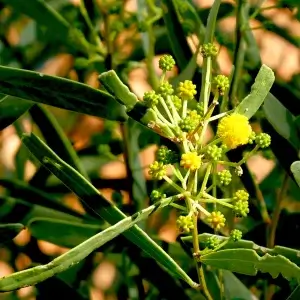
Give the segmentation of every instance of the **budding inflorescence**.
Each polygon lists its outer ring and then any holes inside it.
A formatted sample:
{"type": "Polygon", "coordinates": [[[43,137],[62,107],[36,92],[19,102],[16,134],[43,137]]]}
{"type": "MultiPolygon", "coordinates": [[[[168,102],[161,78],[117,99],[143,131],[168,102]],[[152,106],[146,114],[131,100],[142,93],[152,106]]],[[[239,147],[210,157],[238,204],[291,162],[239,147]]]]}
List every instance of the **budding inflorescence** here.
{"type": "MultiPolygon", "coordinates": [[[[201,218],[216,231],[222,231],[226,225],[226,219],[230,213],[237,217],[246,217],[249,212],[249,193],[243,189],[231,191],[237,183],[236,177],[243,174],[242,164],[246,162],[249,157],[261,149],[265,150],[270,145],[271,139],[267,133],[255,133],[252,129],[248,117],[236,109],[229,112],[223,112],[218,115],[214,114],[215,108],[229,89],[229,80],[225,75],[210,76],[211,80],[207,95],[199,102],[194,98],[197,94],[197,87],[190,79],[179,82],[175,88],[165,77],[166,72],[172,70],[175,64],[174,59],[169,55],[163,55],[159,61],[159,66],[163,73],[160,81],[156,89],[145,93],[143,99],[147,113],[142,119],[150,128],[177,145],[172,150],[165,146],[161,146],[156,152],[155,160],[149,167],[149,173],[154,180],[164,180],[171,188],[169,192],[175,193],[169,198],[159,189],[153,190],[150,195],[151,202],[156,202],[169,200],[176,201],[173,206],[183,211],[184,215],[180,215],[177,220],[177,227],[184,233],[193,232],[193,237],[197,236],[197,219],[201,218]],[[231,150],[245,145],[252,148],[243,157],[239,162],[228,161],[227,152],[231,150]],[[215,122],[217,119],[216,136],[206,143],[205,139],[210,122],[215,122]],[[226,190],[226,198],[219,198],[219,190],[226,190]],[[211,89],[214,95],[213,101],[209,102],[211,89]]],[[[218,49],[214,44],[208,43],[201,46],[201,52],[205,60],[209,60],[217,55],[218,49]]],[[[212,236],[205,242],[210,252],[220,248],[224,242],[212,236]]],[[[241,231],[233,229],[228,240],[237,242],[242,236],[241,231]]]]}

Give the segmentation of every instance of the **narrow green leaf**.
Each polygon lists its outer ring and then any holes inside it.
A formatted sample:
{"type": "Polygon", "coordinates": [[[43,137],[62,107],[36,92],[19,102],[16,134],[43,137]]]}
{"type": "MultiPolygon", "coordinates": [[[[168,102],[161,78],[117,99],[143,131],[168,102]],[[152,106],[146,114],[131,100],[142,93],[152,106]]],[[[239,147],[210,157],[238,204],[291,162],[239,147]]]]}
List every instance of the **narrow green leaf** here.
{"type": "MultiPolygon", "coordinates": [[[[41,190],[31,186],[23,181],[17,180],[4,179],[0,179],[0,185],[7,189],[12,197],[18,198],[22,199],[22,201],[26,202],[30,205],[37,205],[42,206],[65,213],[78,218],[87,218],[83,215],[66,206],[62,203],[60,199],[56,198],[50,194],[46,193],[41,190]]],[[[27,152],[27,147],[26,150],[27,152]]]]}
{"type": "Polygon", "coordinates": [[[33,19],[40,25],[45,26],[48,30],[48,35],[52,36],[62,42],[67,43],[74,48],[78,49],[86,53],[90,53],[93,48],[93,45],[89,44],[82,33],[75,28],[70,24],[55,10],[50,6],[43,0],[32,0],[28,1],[18,0],[2,0],[6,3],[12,7],[19,12],[27,15],[33,19]]]}
{"type": "Polygon", "coordinates": [[[10,224],[0,224],[0,243],[2,243],[12,239],[16,237],[25,227],[23,224],[17,223],[12,223],[10,224]]]}
{"type": "Polygon", "coordinates": [[[37,239],[47,241],[55,244],[62,247],[70,248],[74,247],[88,239],[103,229],[102,226],[94,224],[83,224],[76,222],[62,220],[58,220],[46,218],[33,218],[27,226],[33,236],[37,239]]]}
{"type": "Polygon", "coordinates": [[[65,134],[63,130],[51,112],[44,107],[40,105],[36,105],[31,108],[29,112],[33,120],[38,126],[46,141],[49,146],[64,160],[78,171],[85,177],[88,178],[88,176],[84,168],[82,168],[79,158],[71,143],[65,134]]]}
{"type": "Polygon", "coordinates": [[[270,123],[278,133],[290,142],[296,149],[300,149],[300,140],[298,136],[297,128],[295,124],[295,117],[289,110],[284,107],[278,99],[269,93],[266,98],[263,105],[263,110],[265,113],[266,117],[270,123]]]}
{"type": "Polygon", "coordinates": [[[214,36],[215,32],[215,28],[217,19],[217,17],[221,2],[221,0],[215,0],[209,12],[208,19],[207,18],[206,32],[204,40],[204,43],[213,43],[214,36]]]}
{"type": "Polygon", "coordinates": [[[295,161],[291,166],[291,171],[294,175],[294,177],[299,187],[300,187],[300,161],[295,161]]]}
{"type": "MultiPolygon", "coordinates": [[[[90,207],[96,209],[98,215],[111,224],[115,224],[126,217],[118,208],[107,201],[92,184],[74,169],[57,156],[54,152],[37,137],[33,134],[24,134],[23,138],[23,142],[36,158],[50,171],[56,176],[71,190],[83,201],[90,207]]],[[[165,251],[161,248],[142,230],[139,227],[135,226],[123,235],[163,266],[171,273],[178,278],[180,278],[185,281],[190,285],[194,287],[198,286],[165,251]]]]}
{"type": "Polygon", "coordinates": [[[124,106],[118,103],[110,94],[93,88],[81,83],[59,77],[46,75],[41,73],[25,70],[0,66],[0,92],[10,95],[26,99],[34,102],[47,104],[53,106],[69,110],[117,121],[125,121],[127,117],[124,106]]]}
{"type": "Polygon", "coordinates": [[[262,65],[255,79],[255,83],[252,85],[250,94],[244,98],[240,104],[236,107],[235,112],[245,115],[249,119],[252,117],[263,103],[275,80],[274,72],[266,65],[262,65]]]}
{"type": "Polygon", "coordinates": [[[187,66],[189,62],[192,57],[192,52],[188,44],[181,25],[178,19],[176,12],[175,6],[172,0],[162,0],[161,3],[162,3],[163,15],[164,20],[167,30],[168,35],[172,50],[174,56],[178,66],[181,71],[187,66]]]}
{"type": "Polygon", "coordinates": [[[123,83],[114,70],[112,70],[105,72],[101,73],[99,77],[100,82],[102,83],[107,91],[116,98],[117,101],[122,104],[125,105],[128,110],[131,110],[138,100],[135,94],[131,92],[130,91],[128,87],[124,84],[123,83]]]}
{"type": "Polygon", "coordinates": [[[109,241],[113,239],[133,226],[140,221],[148,217],[152,211],[156,209],[154,205],[129,217],[127,217],[113,225],[107,229],[99,233],[77,246],[45,265],[35,267],[18,272],[0,279],[0,291],[3,292],[15,290],[24,287],[36,284],[45,280],[50,277],[62,272],[77,264],[95,250],[109,241]]]}
{"type": "Polygon", "coordinates": [[[201,259],[202,263],[218,268],[228,270],[242,274],[254,276],[259,271],[265,273],[269,273],[273,278],[277,278],[281,274],[288,280],[295,279],[300,283],[300,268],[282,255],[273,256],[266,254],[261,257],[253,250],[247,249],[234,249],[230,250],[221,250],[207,255],[203,255],[201,259]]]}
{"type": "Polygon", "coordinates": [[[26,225],[31,219],[41,217],[49,218],[59,220],[63,220],[81,223],[83,222],[83,219],[79,217],[76,217],[72,215],[39,205],[26,202],[21,199],[10,197],[6,197],[0,196],[0,220],[9,220],[10,222],[21,223],[26,225]]]}
{"type": "Polygon", "coordinates": [[[31,101],[27,101],[16,97],[6,95],[6,96],[1,99],[0,100],[0,130],[2,130],[13,123],[29,109],[33,104],[31,101]]]}

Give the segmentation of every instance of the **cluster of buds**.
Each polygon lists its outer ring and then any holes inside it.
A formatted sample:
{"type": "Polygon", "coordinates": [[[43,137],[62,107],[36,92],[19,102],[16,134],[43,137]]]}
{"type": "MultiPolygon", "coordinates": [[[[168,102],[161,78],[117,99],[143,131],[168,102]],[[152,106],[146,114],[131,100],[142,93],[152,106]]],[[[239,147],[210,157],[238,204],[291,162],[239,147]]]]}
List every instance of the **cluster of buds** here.
{"type": "MultiPolygon", "coordinates": [[[[150,165],[149,174],[156,180],[165,180],[172,188],[175,197],[180,203],[185,202],[184,206],[174,203],[185,211],[185,215],[180,215],[177,221],[177,225],[182,232],[188,233],[196,229],[194,225],[199,217],[206,221],[215,231],[221,231],[226,225],[225,215],[232,213],[237,217],[246,217],[249,212],[249,194],[244,190],[239,190],[233,193],[231,197],[221,199],[217,197],[217,189],[230,185],[234,176],[242,176],[241,166],[248,158],[259,150],[267,148],[271,142],[270,136],[265,133],[254,134],[246,115],[233,111],[213,115],[214,110],[219,101],[229,87],[229,79],[223,75],[218,75],[212,78],[211,86],[214,93],[214,99],[211,103],[199,102],[195,99],[197,93],[196,86],[192,81],[186,80],[173,87],[165,78],[166,71],[171,71],[175,64],[174,59],[169,55],[163,55],[159,61],[159,67],[164,71],[158,89],[144,93],[143,102],[147,108],[148,126],[161,135],[174,142],[177,146],[178,151],[173,151],[164,146],[157,149],[156,160],[150,165]],[[253,148],[238,162],[230,162],[227,158],[226,153],[231,150],[246,144],[253,148]],[[203,142],[209,123],[218,121],[215,138],[207,144],[203,142]],[[171,168],[174,178],[167,175],[167,167],[171,168]]],[[[218,50],[214,44],[204,44],[201,51],[204,58],[209,58],[217,55],[218,50]]],[[[167,196],[161,192],[156,190],[151,193],[151,201],[157,201],[167,196]]],[[[232,240],[236,241],[241,238],[241,231],[233,230],[231,236],[232,240]]],[[[207,247],[213,249],[218,245],[217,240],[210,240],[207,247]]]]}

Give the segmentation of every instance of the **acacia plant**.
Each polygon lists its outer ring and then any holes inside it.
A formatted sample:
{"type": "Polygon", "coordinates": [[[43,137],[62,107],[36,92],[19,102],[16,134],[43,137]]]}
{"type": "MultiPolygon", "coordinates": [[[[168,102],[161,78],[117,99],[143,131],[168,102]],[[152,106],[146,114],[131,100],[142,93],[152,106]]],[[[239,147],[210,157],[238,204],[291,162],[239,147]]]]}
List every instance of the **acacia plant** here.
{"type": "MultiPolygon", "coordinates": [[[[10,292],[34,285],[33,295],[42,300],[65,294],[76,299],[87,299],[93,271],[97,266],[96,253],[101,251],[104,261],[109,258],[120,273],[111,292],[119,299],[247,299],[282,299],[295,290],[289,299],[296,299],[300,277],[299,242],[285,236],[286,228],[295,235],[297,223],[290,214],[281,215],[285,198],[299,199],[300,172],[299,161],[299,109],[295,103],[297,96],[294,86],[276,79],[273,70],[261,62],[259,50],[250,27],[250,18],[262,18],[262,1],[253,5],[243,0],[237,0],[234,6],[215,0],[210,10],[199,10],[191,1],[171,0],[138,0],[138,12],[128,11],[123,1],[79,1],[74,4],[40,0],[3,0],[4,13],[0,15],[4,51],[17,54],[17,68],[7,57],[0,67],[0,130],[11,125],[22,142],[15,159],[16,171],[1,174],[0,185],[4,187],[0,197],[1,243],[12,259],[7,261],[15,267],[13,260],[21,253],[25,253],[34,264],[23,270],[18,270],[0,279],[0,292],[10,292]],[[95,116],[102,119],[104,129],[91,138],[90,145],[81,151],[76,151],[64,130],[68,123],[58,117],[60,109],[69,111],[67,116],[79,122],[78,114],[95,116]],[[57,53],[57,45],[73,56],[77,80],[48,75],[36,70],[36,63],[47,60],[39,50],[57,53]],[[24,16],[26,21],[38,26],[36,39],[23,49],[13,47],[7,38],[7,29],[24,16]],[[154,217],[166,223],[170,212],[176,213],[177,240],[169,243],[163,241],[147,221],[154,217]],[[140,98],[133,92],[128,80],[129,72],[144,61],[151,89],[140,98]],[[117,154],[123,154],[128,177],[123,181],[102,179],[97,172],[104,163],[118,160],[117,154]],[[273,161],[276,166],[261,185],[257,183],[247,164],[252,155],[259,155],[273,161]],[[230,44],[217,24],[224,14],[236,15],[236,37],[230,44]],[[158,145],[154,160],[147,168],[150,179],[145,178],[138,156],[141,150],[152,144],[158,145]],[[221,45],[231,51],[233,64],[230,76],[222,75],[217,61],[221,45]],[[37,240],[44,240],[69,249],[58,257],[48,257],[38,248],[37,240]],[[27,247],[19,248],[10,241],[26,227],[32,236],[27,247]],[[65,195],[70,192],[75,193],[83,208],[82,213],[64,204],[65,195]],[[99,73],[99,90],[84,83],[84,74],[91,71],[99,73]],[[130,32],[130,43],[134,50],[126,54],[116,41],[130,32]],[[25,179],[25,163],[32,161],[38,168],[31,179],[25,179]],[[114,189],[112,199],[106,199],[101,192],[102,187],[114,189]],[[131,205],[124,205],[121,190],[128,192],[131,205]],[[34,125],[29,133],[24,126],[25,120],[34,125]],[[187,38],[193,42],[195,51],[191,50],[187,38]],[[287,227],[286,216],[295,227],[287,227]],[[153,60],[158,53],[160,57],[156,66],[153,60]],[[122,138],[114,137],[117,127],[122,138]],[[279,97],[286,92],[290,99],[279,97]]],[[[15,293],[5,295],[14,299],[15,293]]],[[[297,43],[290,35],[290,41],[297,43]]]]}

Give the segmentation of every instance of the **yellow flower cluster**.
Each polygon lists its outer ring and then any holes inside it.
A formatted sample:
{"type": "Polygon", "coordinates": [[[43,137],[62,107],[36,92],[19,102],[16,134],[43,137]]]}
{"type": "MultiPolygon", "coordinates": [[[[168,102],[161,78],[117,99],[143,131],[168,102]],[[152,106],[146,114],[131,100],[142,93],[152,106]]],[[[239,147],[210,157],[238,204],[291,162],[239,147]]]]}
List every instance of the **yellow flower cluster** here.
{"type": "Polygon", "coordinates": [[[202,161],[201,156],[198,155],[197,152],[190,152],[182,154],[181,158],[180,165],[186,169],[191,169],[189,170],[194,171],[200,168],[202,161]]]}
{"type": "Polygon", "coordinates": [[[233,149],[241,145],[247,144],[252,133],[252,129],[246,116],[236,113],[227,116],[221,119],[218,125],[217,135],[222,139],[223,144],[225,144],[228,148],[233,149]]]}

